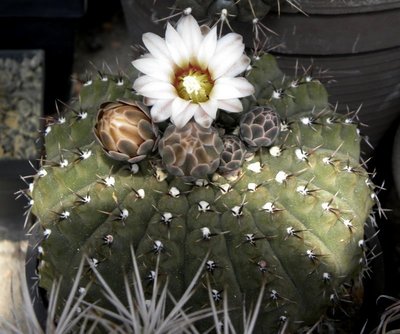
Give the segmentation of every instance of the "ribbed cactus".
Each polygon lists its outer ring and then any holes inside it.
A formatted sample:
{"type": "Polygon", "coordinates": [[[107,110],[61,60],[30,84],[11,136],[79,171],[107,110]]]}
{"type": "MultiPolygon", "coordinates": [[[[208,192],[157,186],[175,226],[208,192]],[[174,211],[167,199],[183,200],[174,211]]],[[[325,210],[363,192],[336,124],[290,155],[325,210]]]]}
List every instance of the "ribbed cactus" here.
{"type": "MultiPolygon", "coordinates": [[[[187,287],[203,260],[207,259],[198,287],[188,306],[196,309],[210,305],[208,285],[218,309],[222,306],[224,297],[237,316],[232,317],[240,324],[242,303],[253,304],[264,286],[266,286],[255,332],[272,333],[285,326],[291,332],[317,321],[331,305],[339,301],[345,283],[357,278],[361,271],[363,227],[373,204],[371,183],[367,173],[359,163],[360,139],[356,124],[344,116],[336,114],[328,105],[326,92],[320,82],[307,78],[287,78],[280,72],[273,57],[266,55],[254,60],[246,78],[255,86],[255,95],[243,100],[244,115],[259,106],[276,112],[273,127],[279,120],[279,134],[255,152],[254,147],[246,154],[246,143],[227,143],[227,135],[239,140],[240,118],[221,111],[217,119],[218,130],[211,128],[204,132],[197,126],[193,140],[185,135],[186,127],[196,127],[190,123],[176,133],[160,125],[160,143],[155,150],[147,149],[145,158],[136,164],[116,160],[103,148],[94,131],[99,111],[103,112],[105,102],[142,100],[131,91],[132,83],[128,77],[104,76],[85,82],[79,97],[64,114],[54,121],[46,137],[46,157],[34,183],[32,212],[38,219],[43,229],[42,253],[40,257],[40,285],[49,290],[53,280],[62,277],[61,296],[66,299],[83,255],[87,256],[119,297],[125,301],[124,277],[132,271],[130,246],[134,248],[147,294],[151,294],[156,266],[159,260],[158,280],[169,281],[169,292],[178,297],[187,287]],[[190,153],[193,157],[182,163],[193,141],[199,150],[190,153]],[[210,165],[193,172],[198,162],[207,163],[207,157],[211,157],[210,165]],[[223,150],[225,154],[219,169],[214,163],[223,150]],[[229,117],[229,130],[224,131],[223,121],[229,117]],[[179,177],[177,170],[184,170],[189,179],[179,177]],[[229,159],[233,159],[234,173],[229,173],[229,159]],[[185,138],[185,146],[179,147],[179,138],[185,138]],[[169,156],[164,164],[161,156],[169,156]]],[[[88,266],[82,278],[82,287],[92,281],[86,300],[107,305],[91,270],[88,266]]],[[[264,136],[266,121],[262,130],[252,136],[264,136]]]]}
{"type": "Polygon", "coordinates": [[[194,16],[200,19],[208,18],[217,19],[224,15],[229,15],[228,19],[234,19],[243,22],[251,22],[254,18],[262,19],[271,9],[275,9],[279,7],[280,3],[283,3],[283,0],[208,0],[176,0],[175,7],[180,9],[191,8],[194,16]],[[226,14],[222,13],[226,9],[226,14]]]}

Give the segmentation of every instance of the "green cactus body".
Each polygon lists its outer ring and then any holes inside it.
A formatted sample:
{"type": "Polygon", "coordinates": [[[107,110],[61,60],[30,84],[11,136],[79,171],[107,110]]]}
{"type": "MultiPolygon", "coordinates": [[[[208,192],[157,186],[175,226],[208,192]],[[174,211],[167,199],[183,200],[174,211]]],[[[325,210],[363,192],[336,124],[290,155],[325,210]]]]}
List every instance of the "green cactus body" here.
{"type": "MultiPolygon", "coordinates": [[[[46,138],[47,153],[44,176],[37,177],[32,195],[34,202],[32,211],[44,229],[43,251],[40,268],[41,286],[49,290],[53,280],[62,277],[61,296],[66,299],[76,271],[83,255],[87,255],[121,300],[125,300],[124,277],[132,271],[130,245],[134,248],[147,293],[151,293],[152,274],[159,258],[159,281],[169,280],[169,289],[177,298],[188,285],[205,257],[207,262],[190,306],[200,308],[210,305],[207,286],[212,288],[212,297],[218,307],[222,307],[223,298],[227,298],[230,307],[241,307],[244,299],[249,306],[256,300],[264,284],[265,292],[256,328],[259,333],[271,333],[280,329],[283,324],[292,331],[318,320],[340,293],[344,284],[360,275],[363,252],[358,243],[363,239],[363,227],[373,204],[367,173],[359,164],[359,138],[356,125],[329,109],[326,91],[318,81],[302,79],[292,81],[280,72],[272,56],[266,55],[254,62],[248,78],[256,88],[255,98],[243,102],[247,111],[254,105],[267,105],[277,111],[282,121],[279,137],[271,147],[261,149],[243,164],[239,176],[231,180],[215,174],[208,180],[187,181],[160,172],[155,156],[140,162],[138,173],[132,173],[131,165],[110,159],[100,147],[93,133],[98,108],[103,102],[124,99],[134,100],[140,98],[132,94],[130,81],[96,79],[83,87],[79,100],[72,105],[72,109],[88,113],[86,118],[77,118],[74,112],[66,113],[66,122],[55,122],[46,138]],[[70,163],[59,165],[65,158],[70,163]]],[[[87,293],[87,301],[105,301],[95,277],[88,267],[82,278],[82,286],[93,282],[87,293]]]]}

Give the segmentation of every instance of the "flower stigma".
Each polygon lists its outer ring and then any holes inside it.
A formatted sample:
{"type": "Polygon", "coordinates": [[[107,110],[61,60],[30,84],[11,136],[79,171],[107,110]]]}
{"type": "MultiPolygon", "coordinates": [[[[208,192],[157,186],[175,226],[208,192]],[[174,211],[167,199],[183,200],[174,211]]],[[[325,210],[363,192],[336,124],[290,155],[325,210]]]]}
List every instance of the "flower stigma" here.
{"type": "Polygon", "coordinates": [[[208,72],[198,69],[190,67],[190,68],[176,75],[175,85],[179,96],[184,99],[197,103],[205,102],[209,99],[209,95],[213,87],[213,82],[208,72]]]}

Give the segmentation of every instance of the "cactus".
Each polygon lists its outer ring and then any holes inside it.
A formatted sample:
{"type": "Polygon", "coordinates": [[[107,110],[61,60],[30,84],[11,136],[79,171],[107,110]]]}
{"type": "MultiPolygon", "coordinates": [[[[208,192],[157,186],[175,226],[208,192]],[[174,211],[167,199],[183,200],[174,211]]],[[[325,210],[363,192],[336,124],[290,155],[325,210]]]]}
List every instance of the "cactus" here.
{"type": "MultiPolygon", "coordinates": [[[[255,302],[263,290],[262,304],[254,332],[271,333],[284,329],[292,332],[315,322],[342,298],[347,283],[361,276],[366,250],[362,247],[363,227],[373,204],[373,186],[366,171],[360,163],[360,138],[354,119],[335,113],[328,104],[326,91],[320,82],[308,77],[290,78],[282,74],[271,54],[254,59],[246,77],[255,87],[254,95],[242,100],[245,122],[251,137],[268,136],[268,141],[246,153],[245,144],[240,142],[240,117],[223,111],[219,111],[214,127],[204,128],[191,122],[180,129],[165,122],[159,125],[160,141],[149,135],[144,136],[152,143],[137,160],[125,151],[123,159],[102,141],[100,129],[108,129],[102,122],[102,117],[111,102],[137,106],[142,97],[132,92],[131,78],[104,74],[85,83],[78,99],[66,108],[66,113],[55,118],[45,139],[46,156],[36,178],[32,192],[32,212],[38,219],[43,231],[39,269],[41,286],[48,290],[55,279],[62,277],[59,294],[65,302],[82,258],[88,256],[90,263],[83,272],[80,285],[89,286],[85,299],[105,307],[109,305],[91,268],[95,268],[121,300],[128,303],[123,282],[133,272],[130,248],[134,248],[146,295],[151,295],[156,273],[158,282],[168,281],[169,291],[177,298],[183,293],[194,277],[201,263],[205,261],[203,272],[196,284],[197,288],[189,302],[192,309],[201,309],[212,303],[220,310],[226,301],[234,314],[244,303],[249,306],[255,302]],[[259,119],[251,114],[255,110],[266,111],[261,127],[251,124],[259,119]],[[280,129],[271,132],[268,127],[280,129]]],[[[145,132],[155,131],[144,112],[145,132]]],[[[241,314],[231,317],[240,326],[241,314]]],[[[203,323],[198,328],[210,326],[203,323]]]]}
{"type": "Polygon", "coordinates": [[[229,15],[229,19],[234,19],[243,22],[250,22],[255,18],[262,19],[272,9],[277,9],[283,1],[281,0],[250,0],[252,1],[244,0],[219,0],[215,1],[211,0],[175,0],[175,7],[180,9],[191,8],[194,16],[199,19],[209,18],[214,19],[218,19],[225,9],[229,15]]]}

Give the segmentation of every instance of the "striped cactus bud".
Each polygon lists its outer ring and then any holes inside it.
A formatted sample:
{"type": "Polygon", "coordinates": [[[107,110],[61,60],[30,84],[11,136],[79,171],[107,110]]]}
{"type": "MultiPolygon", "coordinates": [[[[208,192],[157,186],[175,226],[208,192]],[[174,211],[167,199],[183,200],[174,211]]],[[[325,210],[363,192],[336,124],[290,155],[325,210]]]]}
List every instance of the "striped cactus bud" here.
{"type": "Polygon", "coordinates": [[[241,138],[245,143],[249,149],[254,151],[262,147],[268,147],[272,145],[278,137],[280,128],[280,121],[278,115],[268,107],[257,107],[243,115],[240,121],[240,134],[241,138]]]}
{"type": "Polygon", "coordinates": [[[166,168],[172,175],[189,177],[189,179],[204,178],[215,172],[219,165],[220,159],[220,155],[223,149],[223,143],[216,129],[212,128],[204,128],[194,122],[189,122],[185,127],[179,128],[171,124],[166,130],[159,144],[159,152],[166,168]]]}
{"type": "Polygon", "coordinates": [[[117,102],[106,102],[101,105],[97,117],[97,122],[94,129],[95,135],[107,155],[114,159],[134,163],[144,159],[147,155],[151,153],[155,145],[157,136],[157,129],[152,123],[146,108],[141,103],[135,102],[125,102],[119,101],[117,102]]]}

